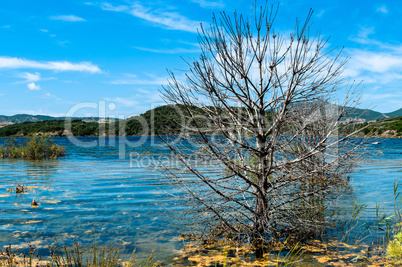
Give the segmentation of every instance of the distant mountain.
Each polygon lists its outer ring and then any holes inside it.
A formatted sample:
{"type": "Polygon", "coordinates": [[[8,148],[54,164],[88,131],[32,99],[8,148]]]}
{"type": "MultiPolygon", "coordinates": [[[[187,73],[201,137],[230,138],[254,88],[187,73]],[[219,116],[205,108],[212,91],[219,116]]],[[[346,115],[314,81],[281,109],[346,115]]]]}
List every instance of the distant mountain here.
{"type": "MultiPolygon", "coordinates": [[[[355,109],[347,107],[347,111],[346,118],[360,118],[366,121],[370,121],[387,118],[402,116],[402,108],[392,112],[384,114],[370,109],[355,109]]],[[[32,122],[54,120],[65,120],[67,117],[55,117],[44,115],[42,115],[16,114],[18,115],[8,116],[0,115],[0,127],[6,125],[27,122],[25,121],[32,122]]],[[[160,119],[157,124],[166,125],[171,125],[173,118],[178,115],[174,113],[168,105],[155,109],[158,119],[160,119]],[[163,112],[159,114],[159,111],[163,111],[163,112]]],[[[75,117],[71,119],[77,119],[85,121],[94,122],[99,122],[103,120],[98,117],[75,117]]],[[[140,115],[148,120],[150,116],[150,110],[140,115]]],[[[134,128],[138,127],[134,122],[130,122],[134,128]]],[[[173,128],[180,127],[178,126],[173,128]]]]}
{"type": "Polygon", "coordinates": [[[392,118],[402,116],[402,108],[399,109],[395,111],[388,113],[382,113],[368,109],[361,109],[357,108],[355,109],[351,108],[347,108],[347,112],[346,117],[353,118],[361,118],[365,120],[366,121],[370,121],[388,118],[392,118]]]}
{"type": "Polygon", "coordinates": [[[27,121],[32,121],[30,122],[38,121],[49,120],[53,120],[54,118],[54,117],[43,115],[36,115],[20,114],[16,114],[18,115],[8,116],[0,115],[0,123],[2,122],[21,123],[27,121]]]}
{"type": "MultiPolygon", "coordinates": [[[[160,135],[177,134],[181,132],[182,127],[181,123],[182,119],[182,113],[187,114],[181,106],[164,105],[148,111],[138,116],[129,118],[126,120],[116,122],[112,129],[110,123],[96,117],[78,118],[74,118],[72,131],[75,136],[97,136],[105,134],[120,135],[120,125],[126,129],[124,135],[160,135]],[[105,122],[105,133],[100,133],[99,123],[105,122]],[[145,129],[143,127],[146,122],[145,129]]],[[[47,133],[58,136],[63,136],[65,133],[64,117],[38,116],[22,114],[11,116],[0,116],[0,137],[17,136],[25,136],[40,133],[47,133]]],[[[385,130],[392,130],[386,135],[400,135],[402,132],[401,117],[393,118],[402,112],[402,109],[386,114],[367,109],[355,109],[348,107],[345,119],[352,118],[362,118],[361,124],[351,124],[343,128],[346,132],[351,127],[362,127],[370,121],[381,119],[386,125],[385,130]]],[[[369,131],[364,133],[368,135],[380,135],[385,131],[376,126],[369,131]]],[[[190,107],[195,114],[202,116],[204,114],[203,110],[197,107],[190,107]]],[[[196,124],[207,127],[206,122],[200,119],[196,124]]]]}
{"type": "Polygon", "coordinates": [[[389,117],[393,117],[402,116],[402,108],[401,108],[397,110],[389,113],[385,113],[385,115],[389,117]]]}
{"type": "MultiPolygon", "coordinates": [[[[41,121],[54,120],[64,120],[67,118],[65,117],[55,117],[44,115],[38,115],[20,114],[16,114],[18,115],[8,116],[0,115],[0,124],[3,123],[20,123],[28,121],[31,122],[41,121]]],[[[97,117],[84,117],[82,118],[71,118],[74,119],[79,119],[87,121],[98,121],[101,119],[97,117]]]]}
{"type": "MultiPolygon", "coordinates": [[[[369,121],[387,118],[387,116],[381,113],[379,112],[368,109],[351,108],[347,107],[346,110],[346,117],[351,118],[361,118],[365,120],[365,121],[369,121]]],[[[389,117],[395,117],[393,116],[388,116],[389,117]]]]}

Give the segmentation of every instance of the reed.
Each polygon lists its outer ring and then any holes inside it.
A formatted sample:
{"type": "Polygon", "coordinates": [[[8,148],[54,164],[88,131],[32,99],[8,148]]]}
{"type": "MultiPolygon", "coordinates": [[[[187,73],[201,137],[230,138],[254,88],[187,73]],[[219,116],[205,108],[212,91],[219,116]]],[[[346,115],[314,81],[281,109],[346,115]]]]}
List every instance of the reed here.
{"type": "Polygon", "coordinates": [[[64,147],[59,145],[55,144],[53,140],[46,136],[34,136],[30,137],[27,137],[23,143],[18,143],[16,139],[14,138],[9,139],[6,143],[0,146],[0,158],[17,158],[37,160],[50,159],[57,159],[57,158],[65,155],[65,151],[64,147]]]}
{"type": "Polygon", "coordinates": [[[113,247],[99,246],[95,240],[88,253],[83,250],[78,242],[75,242],[72,247],[67,247],[66,245],[58,246],[56,240],[56,245],[52,246],[48,246],[50,252],[50,256],[43,259],[42,257],[37,254],[34,245],[29,244],[30,249],[28,254],[19,255],[17,250],[12,249],[11,245],[6,248],[4,252],[0,251],[0,266],[14,267],[15,266],[32,267],[36,266],[51,267],[79,267],[83,266],[90,267],[153,267],[160,266],[160,262],[156,262],[153,256],[153,252],[143,259],[139,259],[136,255],[135,250],[128,261],[122,261],[119,257],[119,247],[113,247]]]}

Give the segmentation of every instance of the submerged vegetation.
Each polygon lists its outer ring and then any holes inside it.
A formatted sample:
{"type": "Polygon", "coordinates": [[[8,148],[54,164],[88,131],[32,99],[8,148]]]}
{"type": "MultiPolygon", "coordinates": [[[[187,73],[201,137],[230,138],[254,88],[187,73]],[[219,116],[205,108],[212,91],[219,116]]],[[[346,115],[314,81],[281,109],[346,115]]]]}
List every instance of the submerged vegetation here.
{"type": "Polygon", "coordinates": [[[65,150],[62,146],[55,144],[53,140],[46,136],[33,136],[25,139],[23,143],[18,142],[15,138],[10,139],[4,144],[0,148],[0,158],[17,158],[38,160],[47,159],[56,159],[61,156],[65,156],[65,150]]]}
{"type": "Polygon", "coordinates": [[[331,234],[327,234],[310,240],[278,240],[265,247],[267,253],[262,259],[255,259],[252,244],[239,244],[236,239],[229,236],[217,241],[207,240],[196,240],[190,236],[182,236],[186,241],[176,260],[186,258],[192,265],[211,266],[215,263],[231,266],[304,266],[308,264],[320,266],[350,266],[354,265],[385,266],[393,266],[402,264],[402,200],[399,190],[399,185],[396,180],[393,187],[394,199],[393,215],[381,212],[381,207],[377,203],[374,220],[368,221],[362,217],[367,205],[356,202],[349,212],[344,210],[344,223],[340,222],[331,234]]]}
{"type": "Polygon", "coordinates": [[[155,267],[160,265],[160,262],[156,262],[152,253],[143,259],[136,258],[135,250],[128,261],[122,261],[119,257],[119,247],[112,247],[100,246],[95,240],[88,253],[85,253],[78,242],[74,243],[73,247],[69,248],[65,245],[60,248],[57,244],[53,246],[48,246],[50,256],[42,258],[36,251],[34,246],[29,243],[29,255],[19,253],[15,250],[13,250],[11,244],[6,248],[4,252],[0,250],[0,266],[22,266],[26,267],[39,266],[54,267],[71,266],[102,267],[118,267],[122,266],[127,267],[155,267]]]}

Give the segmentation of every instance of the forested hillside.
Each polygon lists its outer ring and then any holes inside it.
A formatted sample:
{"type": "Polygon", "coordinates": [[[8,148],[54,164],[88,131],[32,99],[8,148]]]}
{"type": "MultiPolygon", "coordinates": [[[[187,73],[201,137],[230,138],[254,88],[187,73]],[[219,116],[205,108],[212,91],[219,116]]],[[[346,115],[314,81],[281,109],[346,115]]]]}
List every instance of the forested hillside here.
{"type": "Polygon", "coordinates": [[[387,137],[402,138],[402,116],[400,117],[388,118],[375,121],[375,122],[357,124],[344,126],[341,126],[341,130],[340,132],[344,135],[351,133],[357,130],[362,129],[361,134],[359,135],[364,135],[370,137],[387,137]]]}
{"type": "MultiPolygon", "coordinates": [[[[113,122],[104,122],[100,123],[76,119],[72,120],[72,124],[71,131],[74,136],[94,136],[125,135],[129,136],[136,135],[176,135],[182,133],[183,129],[182,125],[186,125],[186,133],[193,134],[198,134],[190,129],[194,126],[194,121],[190,120],[183,107],[179,106],[165,105],[148,111],[138,116],[124,120],[113,122]]],[[[60,119],[54,120],[55,119],[32,122],[28,121],[5,126],[0,129],[0,137],[21,136],[28,136],[38,134],[48,134],[54,136],[64,136],[67,132],[64,125],[65,121],[60,119]]],[[[402,117],[380,119],[375,122],[355,124],[345,126],[341,126],[341,133],[346,134],[358,129],[366,127],[362,132],[367,136],[394,137],[402,137],[402,117]]],[[[197,115],[196,123],[202,127],[209,127],[208,121],[203,118],[204,113],[199,107],[191,107],[193,113],[197,115]]],[[[368,113],[365,118],[370,118],[377,115],[376,113],[368,113]]],[[[233,108],[239,115],[244,114],[241,109],[233,108]]],[[[354,114],[362,115],[363,110],[356,110],[354,114]]],[[[211,128],[211,134],[218,133],[215,128],[211,128]]],[[[393,114],[399,114],[400,110],[393,112],[393,114]]],[[[269,120],[269,113],[266,119],[269,120]]],[[[244,116],[242,119],[248,119],[244,116]]]]}

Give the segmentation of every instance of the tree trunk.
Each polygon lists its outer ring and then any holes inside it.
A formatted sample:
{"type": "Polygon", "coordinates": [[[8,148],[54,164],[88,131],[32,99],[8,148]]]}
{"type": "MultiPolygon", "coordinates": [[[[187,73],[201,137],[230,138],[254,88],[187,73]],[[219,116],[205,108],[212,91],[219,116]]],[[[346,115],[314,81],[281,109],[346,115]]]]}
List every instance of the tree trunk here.
{"type": "Polygon", "coordinates": [[[255,254],[256,258],[262,258],[264,250],[264,244],[263,240],[265,240],[264,236],[266,220],[267,200],[266,196],[267,188],[267,179],[265,171],[267,162],[263,151],[265,148],[266,143],[266,139],[263,135],[258,135],[256,139],[257,139],[257,150],[262,153],[258,156],[259,167],[258,184],[259,189],[257,190],[256,209],[254,225],[253,243],[255,250],[255,254]]]}

